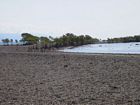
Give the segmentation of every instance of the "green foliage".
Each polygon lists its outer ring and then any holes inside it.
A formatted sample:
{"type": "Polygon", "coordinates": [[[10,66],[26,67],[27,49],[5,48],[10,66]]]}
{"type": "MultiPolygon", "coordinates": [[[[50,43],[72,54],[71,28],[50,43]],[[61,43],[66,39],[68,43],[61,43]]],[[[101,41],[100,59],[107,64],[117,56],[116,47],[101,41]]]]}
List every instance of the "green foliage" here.
{"type": "Polygon", "coordinates": [[[133,36],[126,37],[116,38],[108,38],[107,42],[110,43],[121,43],[134,42],[140,42],[140,35],[135,36],[131,37],[133,36]]]}
{"type": "Polygon", "coordinates": [[[7,38],[6,39],[2,39],[3,44],[5,45],[9,45],[10,40],[7,38]]]}
{"type": "Polygon", "coordinates": [[[18,40],[15,40],[15,43],[18,44],[18,40]]]}
{"type": "Polygon", "coordinates": [[[140,35],[138,36],[139,35],[135,36],[134,35],[135,42],[140,42],[140,35]]]}
{"type": "Polygon", "coordinates": [[[48,44],[50,42],[49,38],[45,37],[40,37],[40,42],[43,44],[48,44]]]}
{"type": "Polygon", "coordinates": [[[43,48],[49,47],[51,40],[50,42],[49,38],[45,37],[40,37],[40,43],[43,48]]]}
{"type": "Polygon", "coordinates": [[[13,43],[13,39],[10,39],[9,41],[11,44],[12,46],[13,43]]]}
{"type": "Polygon", "coordinates": [[[22,41],[23,43],[28,45],[37,44],[39,41],[39,37],[32,35],[28,33],[24,33],[21,35],[22,37],[21,43],[22,41]]]}
{"type": "Polygon", "coordinates": [[[55,48],[61,47],[74,46],[78,46],[87,44],[91,44],[99,42],[99,40],[95,38],[90,37],[92,36],[86,35],[82,35],[78,36],[73,34],[74,33],[68,33],[58,38],[54,38],[50,36],[48,37],[50,38],[46,37],[40,37],[40,38],[36,36],[34,36],[28,33],[24,33],[20,36],[22,36],[22,40],[21,41],[28,45],[38,44],[41,45],[41,48],[46,48],[57,47],[55,48]]]}
{"type": "Polygon", "coordinates": [[[78,46],[86,44],[91,44],[99,42],[99,40],[91,37],[92,36],[87,35],[83,35],[77,36],[72,33],[68,33],[64,35],[59,38],[56,38],[54,39],[55,47],[59,47],[72,46],[78,46]]]}

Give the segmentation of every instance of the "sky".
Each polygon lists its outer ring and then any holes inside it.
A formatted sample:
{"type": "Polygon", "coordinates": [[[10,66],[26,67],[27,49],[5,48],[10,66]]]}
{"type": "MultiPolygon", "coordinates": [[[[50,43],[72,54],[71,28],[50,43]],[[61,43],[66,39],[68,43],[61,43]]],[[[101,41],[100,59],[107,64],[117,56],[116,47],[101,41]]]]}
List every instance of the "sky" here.
{"type": "Polygon", "coordinates": [[[140,5],[140,0],[0,0],[0,33],[6,35],[6,33],[10,33],[14,35],[20,34],[24,32],[26,32],[41,36],[50,36],[57,37],[62,35],[66,33],[73,33],[78,35],[85,34],[90,35],[97,38],[103,39],[115,37],[120,37],[134,35],[139,35],[140,33],[140,14],[139,12],[140,8],[139,3],[140,5]]]}

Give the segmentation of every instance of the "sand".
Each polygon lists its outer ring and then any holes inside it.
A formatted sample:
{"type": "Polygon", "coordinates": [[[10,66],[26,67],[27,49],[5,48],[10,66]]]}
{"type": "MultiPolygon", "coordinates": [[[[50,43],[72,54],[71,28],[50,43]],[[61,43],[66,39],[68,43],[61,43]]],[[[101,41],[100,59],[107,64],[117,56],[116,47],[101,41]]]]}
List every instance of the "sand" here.
{"type": "Polygon", "coordinates": [[[70,53],[50,52],[42,53],[14,52],[7,52],[0,49],[0,105],[140,105],[140,55],[123,55],[101,54],[80,54],[70,53]]]}

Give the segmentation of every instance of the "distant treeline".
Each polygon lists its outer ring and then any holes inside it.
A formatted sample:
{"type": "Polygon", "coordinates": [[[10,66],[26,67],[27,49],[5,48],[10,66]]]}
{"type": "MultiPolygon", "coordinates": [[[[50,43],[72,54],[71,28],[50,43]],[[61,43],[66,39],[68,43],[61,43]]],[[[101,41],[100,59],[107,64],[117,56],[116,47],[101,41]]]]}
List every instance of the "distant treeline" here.
{"type": "Polygon", "coordinates": [[[114,38],[109,38],[106,40],[104,40],[102,41],[96,38],[94,38],[89,35],[76,35],[72,33],[67,33],[60,37],[54,38],[50,36],[48,37],[39,37],[35,35],[33,35],[29,33],[22,33],[21,35],[22,39],[20,40],[16,40],[5,38],[7,39],[2,39],[3,45],[19,45],[17,44],[22,45],[20,44],[25,45],[37,45],[41,48],[50,48],[55,47],[55,48],[71,46],[79,46],[88,44],[105,43],[118,43],[135,42],[140,42],[140,35],[126,37],[114,38]]]}
{"type": "Polygon", "coordinates": [[[10,44],[11,45],[16,44],[16,46],[19,42],[19,41],[15,39],[16,40],[6,38],[1,40],[3,43],[3,45],[9,45],[10,44]]]}
{"type": "Polygon", "coordinates": [[[92,44],[97,43],[100,41],[96,38],[92,38],[91,36],[87,35],[82,35],[78,36],[72,33],[68,33],[58,38],[54,38],[50,36],[48,37],[38,37],[34,35],[28,33],[24,33],[20,36],[22,36],[21,42],[25,43],[23,44],[25,45],[29,45],[38,44],[42,47],[48,48],[53,47],[59,48],[60,47],[74,46],[78,46],[88,44],[92,44]]]}
{"type": "Polygon", "coordinates": [[[140,35],[136,35],[136,36],[123,37],[117,38],[108,38],[107,43],[121,43],[134,42],[140,42],[140,35]]]}

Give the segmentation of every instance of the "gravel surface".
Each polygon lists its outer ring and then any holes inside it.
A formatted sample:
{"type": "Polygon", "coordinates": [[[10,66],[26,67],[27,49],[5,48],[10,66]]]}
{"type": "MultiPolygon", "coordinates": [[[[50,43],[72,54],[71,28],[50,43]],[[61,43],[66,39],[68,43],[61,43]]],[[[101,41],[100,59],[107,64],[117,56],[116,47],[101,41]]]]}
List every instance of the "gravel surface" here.
{"type": "Polygon", "coordinates": [[[7,53],[1,52],[0,55],[0,105],[140,105],[140,55],[120,55],[102,54],[92,55],[84,54],[62,53],[51,52],[45,53],[7,53]]]}

